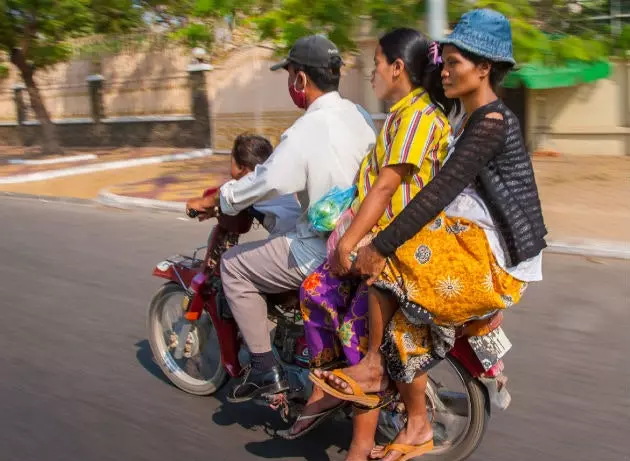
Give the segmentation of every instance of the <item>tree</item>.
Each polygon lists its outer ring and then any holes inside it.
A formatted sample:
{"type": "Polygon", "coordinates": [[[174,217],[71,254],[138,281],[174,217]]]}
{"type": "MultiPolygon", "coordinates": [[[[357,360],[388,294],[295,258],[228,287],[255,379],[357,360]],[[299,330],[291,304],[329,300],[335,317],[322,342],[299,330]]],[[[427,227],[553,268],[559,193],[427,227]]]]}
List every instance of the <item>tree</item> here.
{"type": "MultiPolygon", "coordinates": [[[[591,61],[600,59],[610,53],[610,38],[601,29],[590,27],[584,20],[588,10],[581,8],[577,11],[572,7],[578,3],[564,0],[539,0],[535,1],[525,0],[457,0],[449,2],[449,20],[453,25],[464,12],[473,8],[489,8],[499,11],[508,17],[512,23],[514,51],[517,62],[522,63],[534,62],[552,65],[556,65],[572,61],[591,61]]],[[[591,5],[601,1],[592,0],[591,5]]]]}
{"type": "MultiPolygon", "coordinates": [[[[448,0],[450,25],[455,23],[463,13],[473,8],[491,8],[504,13],[512,22],[515,54],[518,62],[537,62],[556,64],[572,60],[594,60],[606,55],[608,48],[607,38],[597,29],[580,24],[587,10],[581,14],[573,13],[569,2],[565,0],[448,0]]],[[[282,48],[288,46],[301,36],[317,32],[327,34],[343,51],[356,48],[352,38],[362,18],[369,17],[378,33],[395,27],[406,26],[419,27],[425,12],[425,0],[351,0],[347,2],[339,2],[335,0],[279,0],[273,8],[254,18],[262,38],[274,39],[282,48]]],[[[589,0],[592,5],[601,3],[606,0],[589,0]]]]}
{"type": "Polygon", "coordinates": [[[42,140],[42,154],[59,154],[63,152],[58,141],[54,127],[34,78],[37,71],[47,68],[70,58],[73,52],[68,40],[93,33],[123,32],[137,26],[141,21],[141,13],[131,0],[0,0],[0,48],[9,54],[11,63],[17,68],[27,89],[32,107],[41,126],[42,140]]]}
{"type": "Polygon", "coordinates": [[[262,39],[272,39],[282,48],[288,47],[300,37],[314,33],[324,33],[343,51],[355,50],[356,46],[353,38],[361,22],[368,20],[379,31],[405,26],[417,27],[420,19],[424,13],[424,2],[416,0],[351,0],[343,2],[335,0],[279,0],[273,7],[265,9],[253,19],[259,30],[262,39]]]}
{"type": "Polygon", "coordinates": [[[183,43],[192,48],[199,46],[210,49],[214,41],[214,33],[217,23],[225,23],[225,19],[229,19],[229,26],[232,30],[239,14],[250,14],[254,9],[263,7],[271,4],[269,0],[175,0],[167,3],[163,0],[148,0],[141,2],[142,7],[149,12],[156,23],[161,24],[171,37],[183,43]]]}

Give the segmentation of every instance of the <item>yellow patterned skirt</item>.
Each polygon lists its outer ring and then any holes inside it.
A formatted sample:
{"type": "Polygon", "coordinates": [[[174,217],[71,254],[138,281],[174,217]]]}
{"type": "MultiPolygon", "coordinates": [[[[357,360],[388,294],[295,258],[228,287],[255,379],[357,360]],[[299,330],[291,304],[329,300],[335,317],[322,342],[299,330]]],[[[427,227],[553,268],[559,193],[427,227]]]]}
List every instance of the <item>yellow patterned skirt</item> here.
{"type": "Polygon", "coordinates": [[[394,380],[410,382],[417,372],[426,371],[446,355],[455,342],[455,327],[475,319],[483,318],[519,302],[528,284],[514,278],[497,264],[483,229],[467,219],[448,217],[443,211],[437,218],[396,251],[375,285],[393,294],[400,306],[387,328],[382,350],[386,357],[390,374],[394,380]]]}

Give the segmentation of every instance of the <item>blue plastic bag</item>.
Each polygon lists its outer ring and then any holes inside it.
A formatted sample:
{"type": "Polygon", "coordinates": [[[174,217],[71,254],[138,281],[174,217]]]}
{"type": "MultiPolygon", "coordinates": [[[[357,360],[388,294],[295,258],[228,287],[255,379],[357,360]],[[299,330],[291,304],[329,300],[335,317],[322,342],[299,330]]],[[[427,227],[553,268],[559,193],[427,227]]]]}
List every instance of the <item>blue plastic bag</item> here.
{"type": "Polygon", "coordinates": [[[335,186],[321,198],[310,206],[308,210],[308,219],[313,229],[320,232],[332,232],[335,228],[336,224],[340,217],[351,205],[356,195],[357,191],[356,186],[345,189],[335,186]]]}

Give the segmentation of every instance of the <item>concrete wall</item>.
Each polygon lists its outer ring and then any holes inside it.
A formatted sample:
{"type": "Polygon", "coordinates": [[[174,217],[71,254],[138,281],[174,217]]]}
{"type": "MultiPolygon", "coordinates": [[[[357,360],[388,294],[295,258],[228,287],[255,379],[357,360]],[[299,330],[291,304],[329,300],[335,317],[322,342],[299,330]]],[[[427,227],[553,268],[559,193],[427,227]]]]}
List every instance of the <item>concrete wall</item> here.
{"type": "MultiPolygon", "coordinates": [[[[67,121],[56,121],[57,134],[62,145],[72,147],[138,146],[175,147],[208,147],[208,136],[200,132],[194,118],[188,117],[174,118],[170,119],[164,117],[155,119],[131,120],[118,119],[101,123],[94,123],[90,119],[67,121]]],[[[9,145],[21,145],[28,146],[40,144],[40,128],[38,123],[29,123],[23,126],[4,124],[0,125],[0,144],[9,145]]]]}
{"type": "MultiPolygon", "coordinates": [[[[234,53],[224,62],[217,66],[208,76],[209,94],[213,124],[213,142],[215,148],[223,149],[230,148],[234,137],[239,133],[246,131],[268,136],[274,144],[278,142],[280,135],[300,116],[301,111],[294,106],[288,94],[288,74],[283,70],[272,72],[268,68],[277,61],[270,49],[252,46],[234,53]]],[[[341,83],[340,92],[343,96],[362,104],[362,79],[361,72],[354,60],[350,61],[344,68],[341,83]]]]}
{"type": "MultiPolygon", "coordinates": [[[[187,117],[195,117],[191,102],[191,82],[187,67],[191,60],[190,52],[182,48],[166,48],[159,52],[130,54],[124,53],[103,59],[99,66],[87,61],[76,61],[62,64],[36,77],[53,120],[60,122],[69,118],[88,118],[92,116],[87,76],[96,73],[103,75],[101,98],[105,121],[124,123],[122,117],[152,116],[183,117],[180,129],[186,133],[187,117]]],[[[613,76],[609,79],[578,87],[526,92],[527,126],[526,138],[531,151],[548,149],[568,154],[588,154],[619,155],[630,154],[630,68],[626,62],[617,62],[613,76]]],[[[292,105],[287,90],[287,75],[285,71],[271,72],[268,67],[276,60],[271,49],[258,46],[249,46],[233,52],[221,62],[216,62],[214,70],[206,72],[206,93],[211,115],[208,127],[214,148],[229,149],[235,136],[244,131],[262,134],[277,143],[281,134],[302,113],[292,105]]],[[[370,83],[376,41],[372,36],[359,39],[359,55],[346,59],[340,91],[342,95],[362,105],[373,114],[381,113],[384,107],[374,96],[370,83]]],[[[0,134],[0,144],[13,142],[20,137],[8,134],[16,120],[13,86],[21,81],[13,68],[9,78],[0,81],[0,134]]],[[[129,142],[170,142],[166,136],[146,134],[162,130],[162,123],[151,120],[147,126],[132,124],[120,130],[129,136],[129,142]],[[131,136],[135,126],[141,133],[137,136],[131,136]]],[[[103,146],[103,139],[90,140],[87,134],[96,132],[88,129],[74,140],[103,146]]],[[[120,136],[107,135],[104,139],[114,142],[122,141],[120,136]]],[[[203,145],[209,142],[208,137],[195,141],[195,145],[203,145]]],[[[27,120],[36,120],[31,110],[27,110],[27,120]]],[[[22,90],[23,98],[28,106],[28,93],[22,90]]],[[[170,128],[164,131],[175,134],[179,132],[170,128]]],[[[27,128],[23,133],[30,132],[37,128],[27,128]]],[[[186,135],[181,138],[189,142],[190,136],[186,135]]],[[[24,141],[35,139],[30,134],[24,141]]],[[[175,121],[165,122],[171,127],[175,121]]],[[[173,139],[179,145],[184,141],[173,139]]],[[[198,125],[206,121],[197,120],[198,125]]]]}
{"type": "Polygon", "coordinates": [[[614,72],[611,78],[575,87],[531,91],[527,91],[528,125],[527,139],[532,150],[553,150],[566,154],[630,155],[630,130],[628,117],[629,109],[629,64],[624,62],[616,62],[614,68],[614,72]]]}

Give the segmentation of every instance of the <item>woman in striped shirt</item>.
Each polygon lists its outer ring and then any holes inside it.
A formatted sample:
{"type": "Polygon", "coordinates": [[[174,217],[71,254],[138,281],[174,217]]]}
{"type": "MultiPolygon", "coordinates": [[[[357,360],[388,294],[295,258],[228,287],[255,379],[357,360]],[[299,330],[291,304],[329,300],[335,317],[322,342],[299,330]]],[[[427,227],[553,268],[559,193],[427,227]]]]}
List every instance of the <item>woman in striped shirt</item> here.
{"type": "MultiPolygon", "coordinates": [[[[350,275],[350,255],[360,243],[368,241],[373,234],[385,228],[407,205],[416,194],[437,174],[447,155],[450,128],[444,110],[449,106],[441,85],[437,45],[413,29],[401,28],[384,35],[380,40],[375,52],[372,85],[377,97],[392,104],[376,144],[364,159],[357,176],[358,195],[352,207],[354,217],[350,226],[339,242],[334,256],[306,279],[301,288],[302,311],[312,367],[321,367],[343,358],[351,365],[357,364],[367,351],[367,333],[368,305],[364,296],[359,295],[369,289],[358,278],[350,275]]],[[[284,436],[288,438],[296,438],[313,428],[341,405],[341,401],[316,388],[300,418],[284,436]]],[[[355,411],[355,435],[348,459],[365,459],[371,450],[378,411],[355,411]]],[[[369,298],[371,303],[379,295],[370,289],[369,298]]]]}

